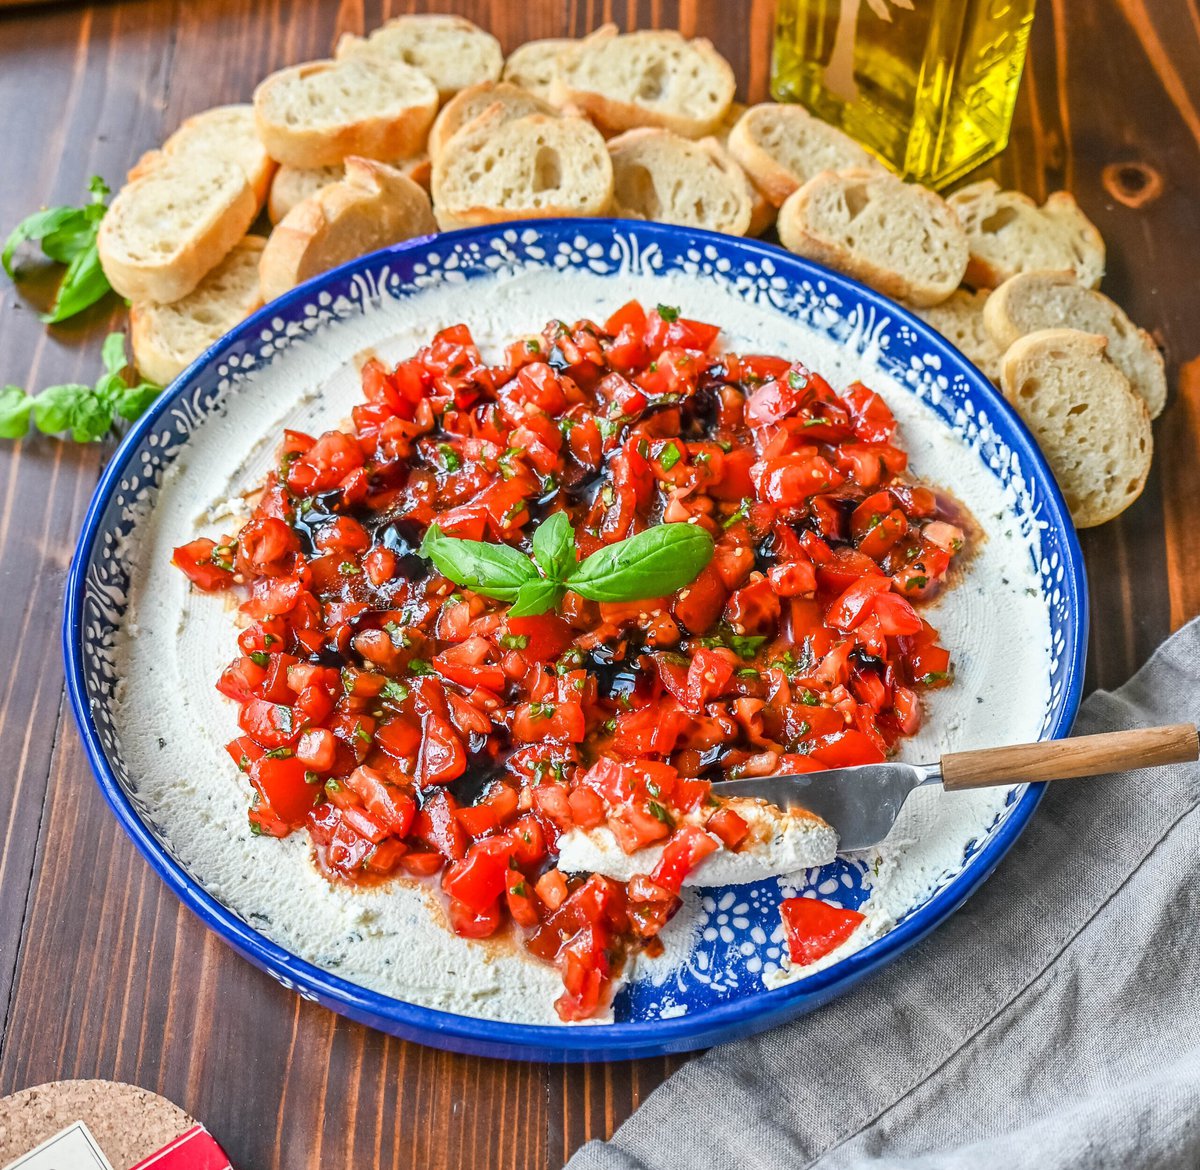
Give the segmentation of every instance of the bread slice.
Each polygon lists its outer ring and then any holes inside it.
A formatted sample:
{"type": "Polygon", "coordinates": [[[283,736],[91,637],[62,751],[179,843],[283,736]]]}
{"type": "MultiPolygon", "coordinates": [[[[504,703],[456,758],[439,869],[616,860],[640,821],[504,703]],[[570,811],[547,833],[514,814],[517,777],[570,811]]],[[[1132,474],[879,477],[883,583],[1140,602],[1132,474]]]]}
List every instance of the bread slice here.
{"type": "Polygon", "coordinates": [[[496,104],[460,132],[434,162],[432,184],[435,213],[443,230],[523,218],[600,215],[607,211],[612,197],[614,170],[603,138],[593,125],[583,117],[558,117],[536,114],[510,121],[504,109],[496,104]]]}
{"type": "Polygon", "coordinates": [[[260,279],[264,300],[269,301],[308,279],[363,254],[406,239],[437,231],[427,193],[407,176],[379,161],[352,157],[345,161],[345,176],[293,207],[271,233],[260,259],[260,279]]]}
{"type": "Polygon", "coordinates": [[[241,165],[253,190],[259,207],[264,204],[277,164],[268,154],[257,134],[253,105],[235,104],[212,108],[185,120],[158,150],[145,153],[129,172],[127,178],[131,181],[143,176],[165,159],[206,156],[233,161],[241,165]]]}
{"type": "MultiPolygon", "coordinates": [[[[745,235],[760,236],[775,224],[777,207],[772,203],[740,164],[738,164],[745,176],[751,196],[751,221],[745,235]]],[[[715,131],[713,136],[728,156],[736,162],[729,148],[729,135],[748,107],[736,101],[730,105],[724,118],[715,131]]]]}
{"type": "Polygon", "coordinates": [[[494,105],[499,106],[509,120],[537,113],[558,117],[559,110],[548,102],[515,85],[505,82],[485,81],[460,91],[443,106],[435,120],[428,139],[428,154],[435,159],[455,134],[494,105]]]}
{"type": "Polygon", "coordinates": [[[421,154],[438,105],[438,93],[431,79],[414,67],[369,56],[353,56],[341,61],[315,61],[281,70],[268,77],[255,89],[254,106],[258,132],[272,159],[305,170],[339,163],[351,155],[380,159],[399,159],[421,154]]]}
{"type": "Polygon", "coordinates": [[[573,39],[552,38],[527,42],[516,49],[506,58],[501,79],[549,101],[551,84],[558,70],[559,61],[563,54],[579,43],[573,39]]]}
{"type": "Polygon", "coordinates": [[[237,163],[203,155],[167,157],[118,192],[101,223],[97,241],[100,261],[110,284],[120,295],[134,302],[172,303],[189,294],[246,233],[258,212],[257,199],[243,168],[237,163]]]}
{"type": "Polygon", "coordinates": [[[432,79],[443,102],[462,89],[483,81],[496,81],[500,77],[504,62],[501,46],[496,38],[467,19],[452,15],[429,14],[400,16],[387,22],[364,39],[346,34],[339,42],[334,53],[339,59],[364,55],[373,56],[386,62],[416,67],[432,79]]]}
{"type": "Polygon", "coordinates": [[[997,346],[984,326],[985,306],[991,294],[985,289],[974,292],[959,288],[946,300],[939,304],[913,310],[924,320],[954,345],[993,383],[999,380],[1000,361],[1006,346],[997,346]]]}
{"type": "Polygon", "coordinates": [[[613,215],[648,220],[739,235],[744,235],[750,226],[752,201],[749,183],[742,171],[711,137],[695,141],[661,129],[642,128],[623,133],[607,142],[614,175],[613,215]]]}
{"type": "Polygon", "coordinates": [[[1048,328],[1068,327],[1108,338],[1107,355],[1129,380],[1135,392],[1146,402],[1151,418],[1157,418],[1166,403],[1167,389],[1163,357],[1149,334],[1135,326],[1122,309],[1102,293],[1078,285],[1072,272],[1022,272],[1008,279],[992,293],[983,312],[983,324],[995,346],[1003,350],[1025,334],[1048,328]]]}
{"type": "Polygon", "coordinates": [[[994,180],[983,180],[963,188],[948,197],[969,236],[971,255],[966,281],[974,287],[993,288],[1017,273],[1034,270],[1071,270],[1080,284],[1091,288],[1098,287],[1105,270],[1105,245],[1102,237],[1068,192],[1054,192],[1041,207],[1023,193],[1001,190],[994,180]]]}
{"type": "MultiPolygon", "coordinates": [[[[271,185],[267,208],[272,223],[278,223],[297,204],[345,175],[344,162],[326,167],[307,169],[296,168],[285,165],[278,168],[271,185]]],[[[430,182],[431,166],[428,156],[424,154],[412,158],[387,163],[427,190],[430,182]]]]}
{"type": "Polygon", "coordinates": [[[643,31],[620,35],[614,25],[605,25],[563,55],[551,84],[550,99],[557,105],[574,105],[587,114],[607,136],[642,126],[657,126],[694,139],[711,134],[719,125],[733,99],[736,85],[732,68],[706,39],[687,40],[679,32],[667,30],[643,31]]]}
{"type": "Polygon", "coordinates": [[[130,332],[135,364],[143,376],[162,385],[170,383],[196,358],[231,328],[262,305],[259,281],[259,262],[266,240],[262,236],[250,235],[239,242],[218,266],[211,271],[190,294],[171,304],[134,303],[130,310],[130,332]]]}
{"type": "Polygon", "coordinates": [[[953,211],[933,192],[880,171],[849,170],[818,174],[788,198],[779,212],[778,229],[782,243],[790,250],[856,277],[887,295],[924,307],[944,301],[958,287],[966,267],[968,252],[966,236],[953,211]]]}
{"type": "Polygon", "coordinates": [[[866,169],[883,171],[882,167],[864,148],[833,126],[816,118],[801,106],[766,103],[748,108],[729,131],[728,149],[753,182],[776,207],[780,207],[791,194],[816,175],[827,170],[866,169]]]}
{"type": "Polygon", "coordinates": [[[1146,404],[1134,392],[1127,378],[1106,355],[1107,338],[1070,329],[1045,329],[1021,337],[1008,348],[1001,362],[1001,388],[1031,430],[1052,469],[1078,528],[1103,524],[1125,510],[1143,491],[1152,459],[1152,432],[1146,404]]]}

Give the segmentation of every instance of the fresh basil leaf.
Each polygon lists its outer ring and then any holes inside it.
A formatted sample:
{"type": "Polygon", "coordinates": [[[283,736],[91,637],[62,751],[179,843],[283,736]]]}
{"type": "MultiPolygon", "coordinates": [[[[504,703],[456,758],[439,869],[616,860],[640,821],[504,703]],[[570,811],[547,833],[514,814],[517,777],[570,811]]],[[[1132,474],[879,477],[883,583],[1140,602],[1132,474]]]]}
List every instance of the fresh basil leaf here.
{"type": "Polygon", "coordinates": [[[73,413],[70,426],[72,439],[77,442],[89,442],[99,439],[111,429],[113,419],[112,410],[104,405],[92,392],[77,399],[73,413]]]}
{"type": "Polygon", "coordinates": [[[508,545],[446,537],[436,525],[430,525],[419,551],[420,555],[431,561],[442,574],[457,584],[493,599],[514,603],[523,584],[539,580],[536,568],[529,557],[508,545]]]}
{"type": "Polygon", "coordinates": [[[88,247],[78,253],[69,264],[49,313],[41,315],[43,323],[58,323],[84,310],[102,298],[111,288],[101,266],[96,245],[94,240],[88,247]]]}
{"type": "Polygon", "coordinates": [[[634,601],[664,596],[691,582],[708,564],[714,553],[713,541],[704,529],[686,522],[659,525],[594,553],[583,561],[567,580],[568,587],[590,600],[610,602],[634,601]]]}
{"type": "Polygon", "coordinates": [[[81,209],[69,207],[56,207],[35,213],[20,222],[7,237],[0,259],[6,272],[11,279],[16,279],[12,262],[16,249],[23,243],[30,240],[42,241],[73,228],[89,230],[86,215],[81,209]]]}
{"type": "Polygon", "coordinates": [[[114,332],[107,335],[102,348],[102,360],[109,375],[118,375],[128,366],[125,348],[125,335],[121,332],[114,332]]]}
{"type": "Polygon", "coordinates": [[[32,399],[19,387],[7,384],[0,392],[0,438],[19,439],[28,432],[32,405],[32,399]]]}
{"type": "Polygon", "coordinates": [[[534,616],[548,611],[556,607],[565,593],[565,587],[561,582],[542,578],[537,578],[523,584],[517,592],[515,602],[508,611],[508,617],[517,617],[534,616]]]}
{"type": "Polygon", "coordinates": [[[78,410],[78,404],[81,398],[91,396],[91,388],[80,384],[65,384],[46,388],[32,400],[33,421],[39,430],[47,434],[58,434],[71,428],[78,410]]]}
{"type": "Polygon", "coordinates": [[[44,254],[49,258],[61,264],[68,264],[82,251],[95,241],[97,229],[95,221],[86,210],[74,211],[74,216],[60,227],[41,237],[41,247],[44,254]]]}
{"type": "Polygon", "coordinates": [[[555,580],[563,580],[574,568],[576,563],[575,534],[566,512],[557,512],[545,520],[535,529],[532,541],[533,558],[546,577],[555,580]]]}
{"type": "Polygon", "coordinates": [[[157,384],[149,382],[142,382],[126,389],[117,398],[113,409],[122,419],[134,420],[140,417],[159,396],[163,388],[157,384]]]}

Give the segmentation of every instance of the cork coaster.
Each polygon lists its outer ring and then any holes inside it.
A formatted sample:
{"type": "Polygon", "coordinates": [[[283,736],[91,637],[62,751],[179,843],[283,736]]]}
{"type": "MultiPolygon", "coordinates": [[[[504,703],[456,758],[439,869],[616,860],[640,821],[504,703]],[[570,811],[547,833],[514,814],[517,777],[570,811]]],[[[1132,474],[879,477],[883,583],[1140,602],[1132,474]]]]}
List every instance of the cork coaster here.
{"type": "Polygon", "coordinates": [[[164,1098],[136,1086],[99,1080],[77,1080],[51,1083],[30,1088],[0,1099],[0,1166],[5,1166],[76,1121],[83,1120],[115,1170],[127,1170],[167,1145],[196,1124],[186,1113],[164,1098]]]}

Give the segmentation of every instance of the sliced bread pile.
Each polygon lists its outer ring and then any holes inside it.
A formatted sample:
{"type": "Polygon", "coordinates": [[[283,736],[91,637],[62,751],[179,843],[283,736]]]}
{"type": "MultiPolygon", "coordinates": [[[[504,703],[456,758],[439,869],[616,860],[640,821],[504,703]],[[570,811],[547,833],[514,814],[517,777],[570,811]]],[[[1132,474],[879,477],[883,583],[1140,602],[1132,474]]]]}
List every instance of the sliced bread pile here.
{"type": "Polygon", "coordinates": [[[258,85],[251,104],[220,107],[188,119],[160,148],[142,155],[106,216],[98,244],[109,283],[133,304],[135,361],[145,374],[165,383],[176,376],[210,344],[255,308],[324,270],[372,250],[429,232],[528,217],[616,215],[659,220],[736,234],[767,228],[775,212],[735,160],[710,134],[728,135],[735,84],[732,69],[709,43],[666,30],[622,35],[609,24],[586,38],[530,42],[505,59],[496,37],[457,15],[419,15],[394,18],[365,37],[342,36],[331,58],[282,68],[258,85]],[[268,238],[248,234],[265,206],[272,229],[268,238]]]}
{"type": "Polygon", "coordinates": [[[709,42],[664,29],[623,34],[610,24],[583,38],[531,41],[506,57],[493,35],[457,15],[397,16],[366,36],[344,35],[331,58],[280,69],[257,86],[252,105],[223,106],[195,116],[135,164],[102,224],[98,250],[111,285],[132,302],[134,359],[147,376],[167,382],[248,312],[325,270],[377,248],[431,232],[526,218],[605,215],[656,221],[735,235],[761,234],[774,224],[783,247],[850,275],[910,306],[997,383],[1041,441],[1079,525],[1101,523],[1128,505],[1141,490],[1151,453],[1148,425],[1167,399],[1163,362],[1154,342],[1097,289],[1105,269],[1105,242],[1069,194],[1056,192],[1041,205],[990,180],[969,184],[947,197],[896,178],[858,143],[797,105],[737,105],[733,70],[709,42]],[[264,207],[274,228],[267,239],[249,233],[264,207]]]}

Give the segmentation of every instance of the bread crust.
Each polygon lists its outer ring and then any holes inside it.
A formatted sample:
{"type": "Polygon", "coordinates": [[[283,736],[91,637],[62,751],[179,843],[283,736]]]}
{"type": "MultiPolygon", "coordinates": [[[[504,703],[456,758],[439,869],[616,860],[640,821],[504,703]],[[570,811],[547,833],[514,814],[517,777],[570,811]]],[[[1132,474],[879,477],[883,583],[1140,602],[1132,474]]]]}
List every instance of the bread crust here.
{"type": "Polygon", "coordinates": [[[701,216],[664,218],[660,221],[724,232],[733,235],[745,235],[751,223],[753,201],[749,182],[740,168],[713,137],[694,141],[658,128],[639,128],[610,139],[608,149],[614,168],[613,215],[646,219],[636,207],[623,205],[621,199],[621,176],[623,167],[643,165],[653,180],[667,178],[666,165],[673,155],[677,171],[685,166],[691,170],[689,192],[693,197],[701,194],[701,174],[694,168],[705,167],[706,180],[722,185],[733,204],[727,217],[719,222],[700,222],[701,216]]]}
{"type": "Polygon", "coordinates": [[[1167,386],[1163,356],[1149,333],[1135,325],[1120,306],[1099,291],[1081,286],[1072,271],[1055,272],[1035,270],[1014,275],[999,286],[989,297],[983,316],[983,323],[994,343],[1003,351],[1032,329],[1023,328],[1013,316],[1018,298],[1037,295],[1039,290],[1057,289],[1075,305],[1074,314],[1069,306],[1063,319],[1043,322],[1038,327],[1063,326],[1092,332],[1095,327],[1096,315],[1107,318],[1110,327],[1102,330],[1109,339],[1108,356],[1128,378],[1134,390],[1146,403],[1152,420],[1161,414],[1167,398],[1167,386]]]}
{"type": "Polygon", "coordinates": [[[661,127],[691,139],[711,135],[718,129],[734,97],[736,83],[732,68],[707,39],[697,38],[688,41],[679,34],[665,30],[620,34],[614,24],[603,26],[581,41],[576,49],[563,54],[559,71],[550,86],[550,100],[557,106],[573,105],[586,114],[607,137],[640,127],[661,127]],[[622,99],[613,94],[584,86],[574,73],[589,54],[604,53],[630,44],[634,38],[656,38],[675,47],[684,46],[714,72],[712,88],[718,93],[718,103],[710,115],[700,116],[622,99]]]}
{"type": "Polygon", "coordinates": [[[1027,334],[1010,345],[1001,362],[1001,390],[1031,430],[1059,483],[1077,528],[1094,527],[1115,518],[1141,495],[1152,463],[1153,442],[1149,411],[1119,369],[1106,357],[1107,337],[1070,329],[1046,329],[1027,334]],[[1070,406],[1063,402],[1064,390],[1046,386],[1037,378],[1043,362],[1047,375],[1062,370],[1071,362],[1070,406]],[[1090,411],[1084,422],[1072,423],[1083,407],[1090,411]]]}
{"type": "Polygon", "coordinates": [[[434,162],[431,186],[435,213],[439,227],[444,230],[498,223],[520,218],[546,218],[604,214],[610,207],[613,190],[612,164],[602,140],[592,124],[582,117],[534,115],[512,120],[499,105],[493,105],[456,135],[453,142],[434,162]],[[578,129],[581,137],[580,148],[592,151],[601,170],[601,180],[584,205],[535,199],[531,189],[524,200],[507,205],[455,202],[449,192],[456,182],[461,187],[475,189],[473,181],[459,174],[472,154],[507,138],[514,146],[535,140],[539,131],[552,127],[555,134],[566,135],[578,129]]]}
{"type": "Polygon", "coordinates": [[[101,264],[112,288],[129,300],[169,304],[189,294],[246,233],[258,212],[257,198],[242,167],[235,163],[206,158],[185,164],[180,160],[165,160],[120,190],[101,223],[97,243],[101,264]],[[218,193],[202,220],[194,225],[185,237],[174,240],[170,251],[155,250],[149,255],[137,251],[130,242],[141,203],[143,209],[158,192],[154,189],[163,183],[176,187],[181,198],[194,188],[197,174],[218,184],[218,193]]]}
{"type": "Polygon", "coordinates": [[[1040,208],[1032,198],[1020,192],[1001,189],[994,180],[988,179],[971,184],[951,194],[946,200],[960,213],[972,249],[964,282],[976,288],[994,288],[1019,272],[1047,267],[1045,263],[1029,261],[1029,248],[1019,249],[1023,254],[1001,256],[999,241],[992,245],[984,238],[983,225],[994,216],[1005,212],[1020,217],[1033,229],[1056,235],[1060,255],[1084,287],[1097,288],[1105,271],[1106,251],[1104,239],[1070,194],[1062,191],[1051,194],[1040,208]]]}
{"type": "Polygon", "coordinates": [[[493,35],[464,17],[446,14],[409,14],[389,20],[364,38],[345,33],[335,46],[335,58],[340,59],[364,55],[374,56],[388,63],[402,63],[415,66],[427,74],[437,87],[440,102],[445,102],[463,89],[483,81],[495,81],[500,78],[504,63],[504,55],[499,42],[493,35]],[[447,46],[432,47],[430,36],[446,39],[447,46]],[[448,43],[455,40],[457,52],[449,52],[448,43]]]}
{"type": "Polygon", "coordinates": [[[259,272],[264,301],[269,301],[308,279],[357,256],[400,241],[437,231],[426,191],[401,172],[378,161],[353,157],[346,159],[346,176],[293,207],[271,233],[260,261],[259,272]]]}
{"type": "Polygon", "coordinates": [[[265,202],[277,166],[257,136],[253,106],[247,103],[214,107],[185,119],[158,149],[145,152],[127,174],[128,182],[143,177],[167,158],[184,157],[201,152],[235,162],[243,167],[260,208],[265,202]],[[230,142],[231,135],[240,135],[241,142],[230,142]]]}
{"type": "Polygon", "coordinates": [[[557,117],[559,110],[550,103],[509,82],[485,81],[461,90],[442,107],[434,121],[428,136],[428,154],[431,161],[436,158],[456,134],[492,105],[499,105],[510,119],[538,113],[557,117]]]}
{"type": "Polygon", "coordinates": [[[340,60],[315,61],[279,70],[260,83],[253,94],[257,130],[272,159],[306,170],[340,163],[351,155],[381,160],[405,158],[421,154],[438,105],[437,87],[416,68],[397,63],[390,64],[365,54],[340,60]],[[278,106],[301,92],[316,78],[340,72],[380,86],[393,86],[393,100],[340,123],[314,124],[280,117],[278,106]],[[406,103],[395,93],[399,79],[409,93],[406,103]]]}
{"type": "MultiPolygon", "coordinates": [[[[210,344],[235,324],[262,305],[262,298],[257,279],[257,263],[266,242],[265,237],[250,235],[241,240],[217,267],[204,278],[193,292],[174,304],[134,303],[130,309],[130,339],[136,366],[143,376],[164,386],[170,383],[210,344]],[[194,308],[192,302],[210,304],[212,298],[207,296],[208,286],[222,276],[222,270],[239,258],[242,251],[253,264],[253,288],[247,290],[248,295],[222,318],[219,328],[207,325],[197,328],[198,340],[182,337],[194,308]]],[[[221,307],[231,308],[228,303],[221,307]]]]}
{"type": "Polygon", "coordinates": [[[836,128],[817,119],[801,106],[786,106],[774,103],[762,103],[745,110],[729,130],[727,149],[744,169],[751,180],[775,208],[779,208],[794,192],[817,173],[829,169],[828,164],[816,166],[814,171],[806,175],[799,175],[763,146],[761,141],[762,123],[770,119],[781,119],[785,122],[795,122],[795,131],[813,134],[836,146],[844,154],[834,169],[865,169],[883,171],[881,167],[866,150],[836,128]]]}
{"type": "Polygon", "coordinates": [[[787,249],[854,277],[894,299],[904,300],[917,307],[931,306],[947,299],[959,284],[967,259],[966,238],[952,210],[933,192],[875,171],[853,169],[839,172],[827,171],[815,176],[786,200],[780,211],[777,225],[781,241],[787,249]],[[949,242],[955,254],[948,266],[948,276],[942,281],[921,280],[897,268],[886,267],[862,250],[855,250],[811,227],[806,220],[810,205],[826,186],[853,182],[878,183],[897,193],[903,191],[905,197],[918,200],[942,218],[947,231],[952,233],[949,242]]]}

